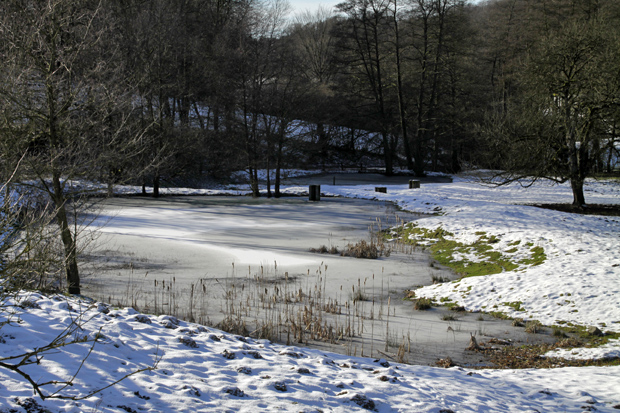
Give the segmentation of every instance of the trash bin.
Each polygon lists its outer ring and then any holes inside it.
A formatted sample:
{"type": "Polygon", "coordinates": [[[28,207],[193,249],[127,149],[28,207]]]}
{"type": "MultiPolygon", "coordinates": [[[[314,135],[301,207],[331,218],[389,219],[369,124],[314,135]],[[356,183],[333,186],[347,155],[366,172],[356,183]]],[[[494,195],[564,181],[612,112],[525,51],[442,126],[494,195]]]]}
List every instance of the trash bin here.
{"type": "Polygon", "coordinates": [[[309,200],[312,201],[320,201],[320,185],[309,185],[309,200]]]}

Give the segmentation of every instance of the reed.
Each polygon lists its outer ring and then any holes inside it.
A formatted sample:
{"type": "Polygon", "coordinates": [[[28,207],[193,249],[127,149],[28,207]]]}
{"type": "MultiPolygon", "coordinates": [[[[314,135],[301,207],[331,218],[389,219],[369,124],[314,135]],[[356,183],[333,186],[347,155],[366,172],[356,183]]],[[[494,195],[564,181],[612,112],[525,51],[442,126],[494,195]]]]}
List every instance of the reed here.
{"type": "MultiPolygon", "coordinates": [[[[281,274],[277,272],[277,262],[272,266],[249,267],[244,276],[239,276],[234,266],[226,277],[215,279],[201,279],[185,284],[173,277],[166,279],[153,279],[148,276],[136,276],[133,271],[127,276],[125,290],[118,296],[104,295],[104,287],[91,293],[94,298],[106,300],[116,306],[131,306],[143,312],[158,315],[172,315],[180,319],[212,326],[231,333],[283,343],[321,346],[328,345],[332,350],[350,355],[361,354],[372,357],[382,357],[377,344],[383,340],[385,352],[394,348],[394,359],[408,360],[412,345],[403,338],[397,345],[389,344],[388,336],[409,337],[409,332],[391,332],[390,316],[391,297],[387,297],[387,309],[382,299],[378,300],[369,292],[374,290],[376,277],[360,279],[350,287],[348,296],[343,296],[344,285],[336,294],[327,294],[328,266],[323,264],[314,271],[308,270],[305,275],[291,277],[288,272],[281,274]],[[220,306],[212,305],[219,300],[220,306]]],[[[381,298],[384,282],[382,273],[381,280],[381,298]]]]}

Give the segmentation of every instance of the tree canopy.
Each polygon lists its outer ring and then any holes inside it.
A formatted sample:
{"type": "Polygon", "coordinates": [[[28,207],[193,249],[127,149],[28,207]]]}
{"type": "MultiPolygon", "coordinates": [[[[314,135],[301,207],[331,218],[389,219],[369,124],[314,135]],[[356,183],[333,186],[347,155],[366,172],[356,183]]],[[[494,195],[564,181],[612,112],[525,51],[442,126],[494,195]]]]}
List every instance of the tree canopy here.
{"type": "Polygon", "coordinates": [[[0,2],[0,154],[3,164],[3,182],[27,184],[45,194],[51,202],[62,242],[68,291],[79,292],[77,231],[74,223],[76,194],[69,189],[76,180],[93,180],[108,184],[129,183],[152,187],[156,197],[162,184],[198,185],[204,178],[222,179],[235,170],[246,169],[254,195],[259,197],[258,170],[275,170],[275,180],[268,180],[268,195],[280,196],[281,171],[287,167],[383,168],[387,175],[403,169],[420,176],[429,171],[458,172],[465,164],[502,170],[503,183],[526,177],[571,181],[575,205],[584,205],[583,182],[588,176],[617,169],[620,109],[620,7],[614,0],[493,0],[476,3],[464,0],[346,0],[333,9],[301,14],[293,18],[285,0],[7,0],[0,2]]]}

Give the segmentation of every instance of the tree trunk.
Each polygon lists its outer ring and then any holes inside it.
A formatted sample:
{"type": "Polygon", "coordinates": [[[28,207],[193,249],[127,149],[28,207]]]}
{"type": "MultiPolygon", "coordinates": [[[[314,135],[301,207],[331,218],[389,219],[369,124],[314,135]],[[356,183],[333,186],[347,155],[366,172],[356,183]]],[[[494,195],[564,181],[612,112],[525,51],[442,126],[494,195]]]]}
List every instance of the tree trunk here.
{"type": "Polygon", "coordinates": [[[328,142],[327,135],[325,131],[323,123],[319,122],[317,125],[317,131],[319,151],[320,163],[322,171],[326,171],[326,160],[328,156],[328,142]]]}
{"type": "Polygon", "coordinates": [[[586,205],[584,193],[583,189],[584,179],[574,178],[571,181],[571,186],[573,194],[573,205],[581,208],[586,205]]]}
{"type": "Polygon", "coordinates": [[[153,192],[152,196],[157,199],[160,195],[160,190],[159,192],[160,186],[160,177],[158,173],[157,175],[155,175],[153,182],[153,192]]]}
{"type": "Polygon", "coordinates": [[[68,294],[80,294],[80,281],[77,260],[77,247],[75,239],[70,229],[66,210],[66,202],[60,182],[60,177],[55,173],[53,173],[52,182],[53,180],[53,192],[54,202],[56,206],[56,218],[61,231],[61,238],[64,250],[65,269],[66,273],[68,289],[68,294]]]}
{"type": "Polygon", "coordinates": [[[405,102],[402,77],[401,51],[400,40],[400,36],[398,24],[398,15],[397,17],[398,8],[395,0],[394,2],[393,18],[395,41],[395,57],[397,80],[398,111],[399,115],[399,124],[401,132],[407,165],[408,170],[412,170],[414,166],[412,153],[408,133],[407,126],[405,102]]]}
{"type": "Polygon", "coordinates": [[[280,198],[281,196],[280,188],[281,178],[281,166],[279,160],[277,162],[275,173],[274,193],[274,197],[276,198],[280,198]]]}
{"type": "Polygon", "coordinates": [[[383,144],[384,153],[385,171],[386,176],[393,176],[393,163],[392,152],[390,143],[388,135],[386,132],[382,132],[383,144]]]}
{"type": "Polygon", "coordinates": [[[267,193],[267,197],[270,198],[272,197],[271,185],[270,168],[271,168],[269,155],[271,150],[269,144],[268,147],[267,152],[266,177],[267,193]]]}
{"type": "Polygon", "coordinates": [[[260,197],[259,185],[258,180],[258,176],[257,169],[250,166],[249,171],[250,185],[252,193],[252,197],[256,198],[260,197]]]}
{"type": "Polygon", "coordinates": [[[281,172],[283,160],[283,156],[284,134],[283,130],[285,129],[283,125],[279,134],[279,138],[277,143],[276,156],[276,168],[274,189],[275,191],[275,197],[277,198],[281,197],[280,189],[281,179],[281,172]]]}

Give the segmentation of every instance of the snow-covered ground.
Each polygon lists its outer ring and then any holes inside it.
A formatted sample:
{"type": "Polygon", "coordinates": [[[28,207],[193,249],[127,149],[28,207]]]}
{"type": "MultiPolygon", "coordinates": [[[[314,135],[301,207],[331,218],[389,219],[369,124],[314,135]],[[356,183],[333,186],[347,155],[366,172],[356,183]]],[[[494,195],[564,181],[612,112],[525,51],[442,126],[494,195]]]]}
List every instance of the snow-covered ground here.
{"type": "MultiPolygon", "coordinates": [[[[326,187],[324,191],[345,196],[384,199],[391,199],[404,209],[416,212],[442,213],[419,221],[419,226],[431,229],[440,227],[454,234],[456,240],[465,243],[474,243],[482,232],[500,239],[493,249],[502,252],[516,248],[515,257],[525,253],[533,246],[543,247],[547,258],[543,264],[483,277],[469,277],[455,283],[437,284],[416,290],[416,296],[447,297],[473,311],[502,311],[514,317],[537,320],[548,326],[566,323],[598,327],[604,331],[620,332],[620,217],[614,217],[571,214],[528,206],[535,203],[569,203],[573,200],[570,186],[540,182],[529,188],[516,184],[500,187],[484,186],[467,177],[456,177],[453,184],[426,184],[419,190],[411,190],[400,187],[387,187],[387,194],[375,193],[372,187],[326,187]],[[502,304],[519,302],[523,311],[516,311],[514,307],[502,304]]],[[[586,183],[586,201],[593,204],[620,204],[620,182],[591,180],[586,183]]],[[[620,356],[620,342],[596,351],[590,350],[584,351],[584,358],[620,356]]],[[[579,351],[571,351],[571,357],[577,356],[579,351]]]]}
{"type": "MultiPolygon", "coordinates": [[[[379,411],[428,412],[544,412],[616,411],[620,406],[620,367],[563,368],[548,370],[474,370],[401,365],[279,345],[230,335],[214,330],[164,317],[143,316],[130,309],[108,309],[105,305],[35,294],[28,298],[30,304],[17,307],[13,297],[4,303],[1,322],[5,323],[9,309],[17,313],[0,330],[0,359],[44,345],[65,329],[82,311],[84,323],[71,334],[81,337],[100,337],[73,384],[64,390],[67,395],[84,395],[138,369],[148,367],[161,358],[156,370],[133,375],[120,383],[82,401],[33,399],[50,411],[176,412],[181,411],[365,411],[361,404],[379,411]]],[[[484,186],[467,177],[456,177],[452,184],[423,184],[421,189],[410,190],[401,186],[388,186],[386,194],[376,193],[373,186],[321,186],[324,194],[395,201],[402,209],[438,214],[417,222],[427,228],[443,227],[461,242],[474,242],[482,232],[500,239],[493,247],[503,252],[516,248],[515,254],[526,254],[531,245],[542,247],[548,257],[542,265],[520,267],[513,271],[417,289],[417,296],[448,297],[472,310],[500,311],[549,324],[561,322],[598,326],[603,331],[620,331],[620,218],[574,215],[526,206],[533,203],[568,203],[573,199],[568,185],[537,183],[529,189],[516,184],[497,188],[484,186]],[[503,303],[521,303],[519,312],[503,303]]],[[[78,369],[92,342],[66,346],[24,368],[38,382],[69,379],[78,369]]],[[[18,403],[25,407],[34,393],[24,378],[0,367],[0,409],[19,412],[18,403]]],[[[620,203],[620,182],[591,180],[586,183],[586,200],[591,203],[620,203]]],[[[598,357],[619,355],[620,343],[613,342],[600,349],[573,350],[568,356],[598,357]]],[[[288,193],[302,194],[307,188],[285,188],[288,193]]],[[[184,194],[208,191],[178,190],[184,194]]]]}
{"type": "MultiPolygon", "coordinates": [[[[139,373],[84,400],[33,400],[41,407],[48,409],[26,411],[105,412],[265,412],[269,411],[312,412],[335,412],[366,411],[361,405],[383,412],[580,412],[588,409],[611,413],[620,401],[620,367],[590,368],[569,368],[550,370],[491,370],[471,371],[457,367],[448,369],[394,364],[381,360],[350,357],[303,348],[289,347],[232,335],[165,316],[146,316],[129,309],[116,309],[58,296],[50,298],[33,294],[21,297],[30,303],[25,309],[15,308],[19,313],[3,330],[2,356],[6,357],[33,349],[51,341],[82,312],[82,326],[74,328],[71,337],[99,339],[80,371],[80,364],[91,349],[91,342],[70,345],[39,358],[39,362],[23,369],[39,382],[68,379],[79,370],[73,385],[64,389],[64,396],[78,396],[106,386],[134,371],[152,366],[159,360],[156,370],[139,373]]],[[[4,369],[0,369],[0,407],[6,411],[23,411],[17,406],[33,406],[32,390],[24,380],[4,369]]],[[[42,387],[48,393],[59,388],[60,384],[42,387]]]]}

